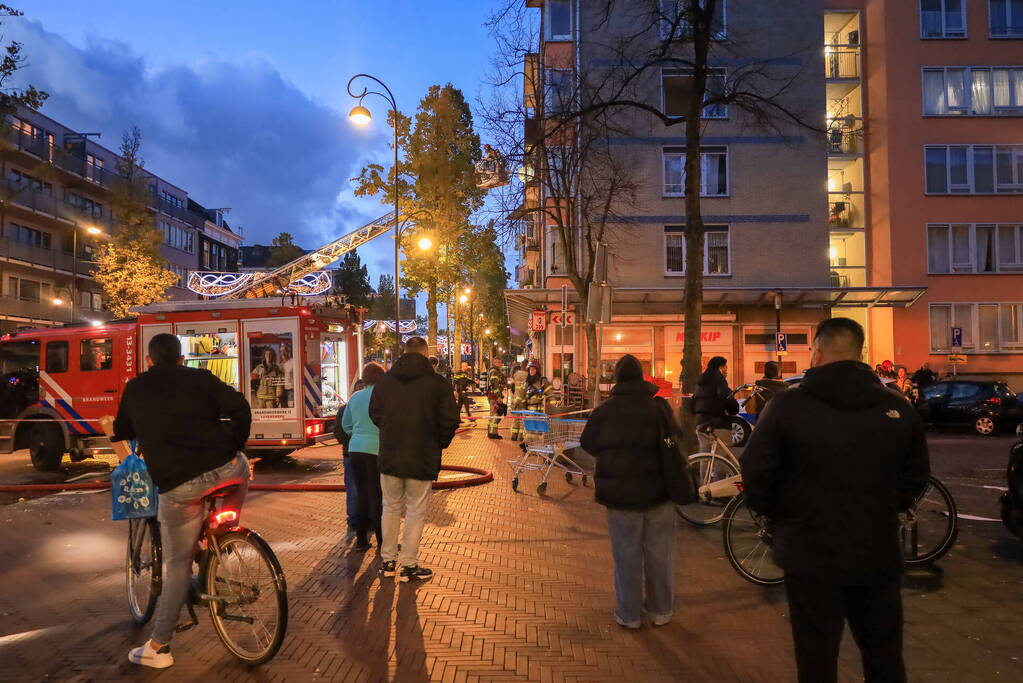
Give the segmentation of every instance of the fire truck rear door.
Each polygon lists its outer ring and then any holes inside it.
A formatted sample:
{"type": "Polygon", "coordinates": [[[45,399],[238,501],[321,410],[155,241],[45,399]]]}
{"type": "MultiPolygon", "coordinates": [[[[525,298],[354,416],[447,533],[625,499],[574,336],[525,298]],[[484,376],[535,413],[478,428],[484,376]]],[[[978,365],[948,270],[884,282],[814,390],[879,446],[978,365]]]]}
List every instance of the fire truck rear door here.
{"type": "Polygon", "coordinates": [[[273,441],[282,446],[304,444],[305,438],[301,396],[302,374],[300,359],[296,357],[301,341],[298,318],[262,319],[242,320],[243,332],[241,339],[241,367],[239,372],[244,386],[244,392],[252,408],[253,422],[250,439],[256,445],[271,446],[273,441]]]}

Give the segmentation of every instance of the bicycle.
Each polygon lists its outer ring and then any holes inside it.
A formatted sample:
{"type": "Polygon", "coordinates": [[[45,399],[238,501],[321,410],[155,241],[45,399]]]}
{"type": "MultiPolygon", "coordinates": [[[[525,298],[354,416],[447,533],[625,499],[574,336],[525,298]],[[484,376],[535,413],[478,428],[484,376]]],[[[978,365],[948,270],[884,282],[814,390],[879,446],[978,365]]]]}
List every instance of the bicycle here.
{"type": "Polygon", "coordinates": [[[737,485],[740,480],[740,467],[738,459],[728,446],[715,436],[712,431],[704,430],[703,434],[715,437],[710,452],[703,452],[690,455],[687,460],[697,485],[698,495],[695,501],[687,505],[676,505],[677,514],[687,521],[698,526],[706,526],[716,523],[722,519],[726,506],[739,492],[737,485]]]}
{"type": "MultiPolygon", "coordinates": [[[[235,489],[236,485],[214,489],[203,498],[207,510],[195,558],[198,566],[186,604],[191,621],[178,626],[175,631],[181,632],[199,624],[194,606],[207,606],[216,632],[227,649],[237,658],[249,665],[262,664],[274,657],[281,645],[287,628],[288,610],[286,583],[282,568],[270,547],[257,533],[237,524],[239,511],[221,508],[223,498],[235,489]]],[[[140,626],[151,619],[161,590],[162,576],[162,549],[159,523],[153,518],[129,520],[129,539],[126,560],[128,605],[133,621],[140,626]]]]}
{"type": "MultiPolygon", "coordinates": [[[[932,475],[911,510],[901,517],[899,534],[905,566],[914,567],[932,564],[945,555],[951,548],[958,534],[957,508],[954,499],[941,481],[932,475]]],[[[784,572],[772,561],[772,535],[769,520],[751,510],[740,491],[728,504],[723,514],[723,540],[725,553],[732,567],[745,579],[755,584],[764,586],[779,585],[784,581],[784,572]]]]}

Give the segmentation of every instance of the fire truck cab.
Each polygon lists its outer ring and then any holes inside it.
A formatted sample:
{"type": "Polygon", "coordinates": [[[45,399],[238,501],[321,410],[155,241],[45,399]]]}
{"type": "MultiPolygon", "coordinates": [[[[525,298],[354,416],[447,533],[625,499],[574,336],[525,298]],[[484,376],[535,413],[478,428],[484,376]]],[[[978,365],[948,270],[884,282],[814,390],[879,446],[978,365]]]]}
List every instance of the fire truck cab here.
{"type": "Polygon", "coordinates": [[[149,340],[158,333],[173,333],[181,340],[185,366],[206,369],[245,395],[252,408],[253,421],[247,450],[255,454],[282,454],[301,448],[331,434],[335,416],[347,400],[353,379],[357,376],[356,321],[344,308],[316,303],[305,305],[274,305],[271,299],[245,299],[228,301],[180,301],[155,304],[137,310],[137,319],[103,324],[19,331],[0,338],[0,454],[27,447],[37,470],[57,469],[65,452],[75,461],[111,450],[95,419],[116,413],[124,384],[146,368],[146,350],[149,340]]]}

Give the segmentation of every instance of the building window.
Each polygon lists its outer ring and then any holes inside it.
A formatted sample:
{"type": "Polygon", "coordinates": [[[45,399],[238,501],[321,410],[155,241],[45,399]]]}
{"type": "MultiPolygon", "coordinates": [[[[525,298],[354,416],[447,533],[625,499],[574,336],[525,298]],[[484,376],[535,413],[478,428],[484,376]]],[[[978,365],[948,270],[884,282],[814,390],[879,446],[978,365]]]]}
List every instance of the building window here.
{"type": "Polygon", "coordinates": [[[6,235],[10,240],[32,246],[38,248],[49,250],[52,248],[52,238],[50,233],[31,228],[14,223],[10,223],[6,231],[6,235]]]}
{"type": "Polygon", "coordinates": [[[184,200],[166,191],[161,191],[161,200],[166,204],[174,208],[180,209],[184,209],[184,200]]]}
{"type": "MultiPolygon", "coordinates": [[[[684,68],[663,68],[661,72],[661,111],[668,116],[684,116],[688,113],[685,108],[686,94],[690,87],[689,83],[693,74],[692,69],[684,68]]],[[[728,108],[726,104],[714,101],[723,97],[726,93],[726,70],[722,68],[709,68],[706,90],[704,99],[705,105],[703,111],[703,118],[728,119],[728,108]]]]}
{"type": "Polygon", "coordinates": [[[13,189],[17,191],[24,187],[30,188],[47,196],[52,196],[52,183],[42,181],[29,174],[23,172],[16,169],[11,169],[10,174],[10,183],[13,189]]]}
{"type": "MultiPolygon", "coordinates": [[[[661,17],[659,24],[661,40],[681,40],[688,39],[691,35],[691,21],[685,11],[687,6],[687,0],[659,0],[661,17]]],[[[726,10],[727,0],[716,0],[712,27],[714,40],[724,40],[727,36],[727,14],[726,10]]],[[[705,3],[701,2],[701,6],[705,3]]]]}
{"type": "Polygon", "coordinates": [[[1023,0],[989,0],[989,36],[999,38],[1023,38],[1023,0]]]}
{"type": "Polygon", "coordinates": [[[927,226],[928,261],[928,272],[936,274],[1013,273],[1023,272],[1023,225],[965,224],[937,224],[927,226]]]}
{"type": "Polygon", "coordinates": [[[566,41],[572,39],[572,5],[571,0],[548,0],[545,4],[545,12],[547,21],[546,32],[546,39],[553,41],[566,41]]]}
{"type": "Polygon", "coordinates": [[[103,177],[105,163],[104,159],[95,156],[91,154],[86,154],[85,178],[99,185],[104,185],[104,175],[103,177]]]}
{"type": "Polygon", "coordinates": [[[9,297],[25,301],[38,303],[46,301],[50,301],[50,284],[13,276],[8,276],[7,281],[7,294],[9,297]]]}
{"type": "Polygon", "coordinates": [[[967,38],[966,9],[966,0],[920,0],[921,21],[921,37],[933,39],[967,38]]]}
{"type": "Polygon", "coordinates": [[[102,297],[99,293],[95,293],[87,291],[81,291],[79,294],[79,304],[82,309],[87,310],[98,311],[102,310],[102,297]]]}
{"type": "MultiPolygon", "coordinates": [[[[701,147],[701,196],[727,196],[729,191],[728,186],[728,160],[727,147],[701,147]]],[[[685,161],[685,149],[681,147],[666,147],[662,149],[663,165],[663,196],[683,196],[685,185],[684,165],[685,161]]]]}
{"type": "Polygon", "coordinates": [[[193,235],[190,231],[177,226],[167,221],[160,221],[160,225],[165,237],[165,244],[188,253],[194,253],[193,235]]]}
{"type": "Polygon", "coordinates": [[[1023,145],[934,145],[925,147],[926,186],[924,191],[928,194],[1004,194],[1023,193],[1023,145]]]}
{"type": "Polygon", "coordinates": [[[925,67],[922,71],[923,102],[925,115],[960,116],[1023,115],[1023,67],[925,67]]]}
{"type": "Polygon", "coordinates": [[[187,269],[172,263],[168,263],[165,267],[165,269],[171,271],[177,276],[178,280],[173,286],[185,289],[189,272],[187,269]]]}
{"type": "Polygon", "coordinates": [[[574,101],[574,81],[572,69],[544,69],[544,76],[545,85],[544,92],[544,112],[549,115],[569,112],[573,109],[574,101]]]}
{"type": "Polygon", "coordinates": [[[1023,346],[1023,303],[1007,303],[933,303],[929,305],[931,351],[941,353],[952,352],[951,339],[953,326],[962,329],[962,351],[977,353],[1018,352],[1023,346]]]}
{"type": "MultiPolygon", "coordinates": [[[[706,226],[704,250],[704,275],[709,276],[730,276],[730,247],[728,226],[706,226]]],[[[683,226],[667,226],[664,233],[665,247],[665,275],[672,276],[685,275],[685,239],[683,226]]]]}
{"type": "Polygon", "coordinates": [[[84,213],[95,218],[103,218],[103,205],[89,198],[70,191],[65,191],[65,202],[79,209],[84,213]]]}

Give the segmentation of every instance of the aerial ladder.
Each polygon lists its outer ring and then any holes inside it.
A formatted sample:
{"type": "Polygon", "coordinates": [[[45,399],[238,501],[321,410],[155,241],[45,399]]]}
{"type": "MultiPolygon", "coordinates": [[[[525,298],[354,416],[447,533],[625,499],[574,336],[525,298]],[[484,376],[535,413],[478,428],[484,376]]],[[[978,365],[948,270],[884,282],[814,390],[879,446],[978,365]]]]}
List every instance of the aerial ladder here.
{"type": "MultiPolygon", "coordinates": [[[[327,292],[332,286],[330,275],[324,269],[347,253],[396,228],[395,213],[391,211],[332,242],[302,256],[269,272],[231,272],[193,271],[189,274],[188,289],[206,297],[225,299],[263,298],[281,294],[313,295],[327,292]]],[[[505,162],[489,145],[485,145],[485,155],[474,168],[477,187],[488,190],[508,184],[509,180],[505,162]]]]}

